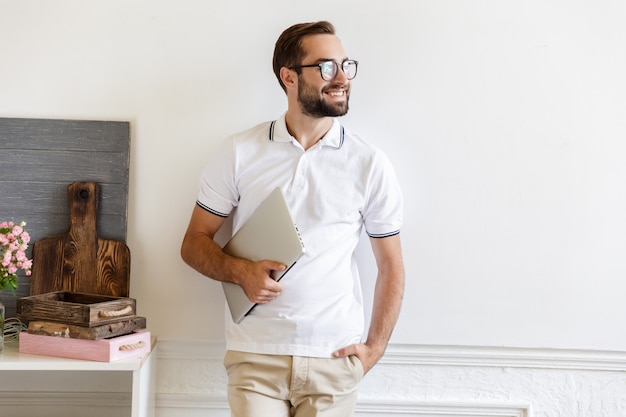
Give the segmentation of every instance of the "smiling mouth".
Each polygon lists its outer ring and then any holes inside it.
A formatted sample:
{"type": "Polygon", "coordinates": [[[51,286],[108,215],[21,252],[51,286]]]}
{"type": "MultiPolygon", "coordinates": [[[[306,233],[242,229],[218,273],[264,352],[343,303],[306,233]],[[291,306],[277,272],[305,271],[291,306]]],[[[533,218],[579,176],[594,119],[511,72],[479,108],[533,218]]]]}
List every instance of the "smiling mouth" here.
{"type": "Polygon", "coordinates": [[[341,89],[337,90],[338,89],[334,89],[332,90],[327,90],[325,93],[330,96],[335,98],[339,98],[344,97],[347,95],[347,91],[345,89],[341,89]]]}

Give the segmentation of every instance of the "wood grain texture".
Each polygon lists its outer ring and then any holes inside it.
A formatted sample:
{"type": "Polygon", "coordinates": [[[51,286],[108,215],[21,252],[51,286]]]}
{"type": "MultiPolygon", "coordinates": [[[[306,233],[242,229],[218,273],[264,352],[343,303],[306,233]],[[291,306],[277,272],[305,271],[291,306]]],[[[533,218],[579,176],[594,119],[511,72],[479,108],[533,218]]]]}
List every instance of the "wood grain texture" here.
{"type": "MultiPolygon", "coordinates": [[[[70,228],[70,220],[67,193],[68,184],[78,181],[93,181],[100,185],[101,193],[97,216],[97,231],[100,238],[125,241],[126,237],[130,151],[130,126],[129,122],[113,121],[66,120],[16,118],[0,118],[0,220],[26,221],[32,242],[51,236],[64,233],[70,228]]],[[[22,274],[18,278],[19,287],[15,295],[7,291],[0,292],[0,297],[6,306],[8,317],[15,315],[17,298],[30,294],[30,279],[22,274]]],[[[32,243],[26,254],[32,258],[32,243]]]]}
{"type": "Polygon", "coordinates": [[[42,321],[51,321],[88,327],[92,327],[117,322],[125,318],[133,318],[136,313],[136,300],[129,298],[112,297],[95,294],[86,294],[63,291],[55,292],[20,298],[17,304],[17,310],[19,318],[29,321],[37,320],[42,321]],[[124,312],[124,315],[107,314],[124,312]]]}
{"type": "Polygon", "coordinates": [[[80,326],[62,323],[47,321],[31,321],[28,325],[28,332],[34,334],[52,336],[59,336],[73,338],[92,340],[96,340],[114,337],[128,334],[146,328],[146,317],[133,317],[124,319],[120,321],[108,324],[90,327],[80,326]]]}
{"type": "Polygon", "coordinates": [[[70,230],[64,234],[38,240],[33,246],[33,263],[30,292],[33,295],[57,291],[64,291],[110,295],[127,298],[130,287],[130,251],[124,242],[97,238],[96,222],[98,207],[99,185],[93,182],[76,182],[67,187],[70,210],[70,230]]]}

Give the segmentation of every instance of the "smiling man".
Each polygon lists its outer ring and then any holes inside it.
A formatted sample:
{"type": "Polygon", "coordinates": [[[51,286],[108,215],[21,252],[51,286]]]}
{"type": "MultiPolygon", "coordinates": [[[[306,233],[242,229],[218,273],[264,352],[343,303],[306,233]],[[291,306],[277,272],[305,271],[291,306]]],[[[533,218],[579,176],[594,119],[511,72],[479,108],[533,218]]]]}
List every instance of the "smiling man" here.
{"type": "Polygon", "coordinates": [[[345,417],[353,415],[359,382],[383,355],[399,314],[404,286],[404,270],[400,240],[402,217],[402,195],[391,164],[382,152],[343,127],[337,118],[348,113],[351,84],[357,73],[358,62],[347,56],[332,24],[324,21],[294,25],[283,32],[276,43],[273,60],[274,72],[288,99],[288,110],[277,120],[264,123],[228,138],[211,157],[201,176],[199,193],[181,249],[181,254],[186,263],[207,277],[240,285],[250,300],[258,304],[240,324],[234,323],[227,312],[226,323],[227,351],[224,362],[229,377],[228,394],[232,417],[345,417]],[[234,209],[233,230],[238,230],[262,200],[277,186],[282,189],[306,247],[306,253],[279,283],[269,276],[273,270],[283,270],[285,266],[271,259],[254,262],[227,256],[213,240],[219,228],[234,209]],[[369,329],[365,333],[363,300],[358,272],[353,254],[364,228],[369,237],[378,270],[369,329]]]}

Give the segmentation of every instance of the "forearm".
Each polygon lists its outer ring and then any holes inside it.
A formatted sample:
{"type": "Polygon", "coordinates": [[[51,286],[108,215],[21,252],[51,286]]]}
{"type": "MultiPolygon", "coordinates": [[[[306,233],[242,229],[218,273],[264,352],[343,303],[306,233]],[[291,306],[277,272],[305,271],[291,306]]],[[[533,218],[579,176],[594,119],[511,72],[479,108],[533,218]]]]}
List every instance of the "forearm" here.
{"type": "Polygon", "coordinates": [[[219,281],[230,282],[240,285],[250,300],[256,303],[265,303],[270,301],[280,294],[282,288],[281,284],[273,280],[270,275],[273,270],[284,270],[285,266],[275,261],[265,260],[253,262],[245,259],[233,257],[224,253],[219,245],[215,243],[214,236],[223,223],[223,219],[207,212],[200,208],[196,207],[181,246],[181,257],[187,264],[197,271],[206,276],[219,281]]]}
{"type": "Polygon", "coordinates": [[[384,353],[399,315],[404,289],[404,271],[401,260],[393,270],[387,269],[379,270],[375,289],[374,300],[367,340],[362,344],[354,344],[341,349],[333,353],[333,357],[341,357],[354,354],[359,358],[366,374],[380,359],[384,353]]]}
{"type": "Polygon", "coordinates": [[[378,270],[370,325],[366,342],[354,344],[340,349],[333,353],[333,357],[342,357],[350,355],[356,355],[362,363],[364,372],[367,373],[378,361],[383,355],[398,318],[403,297],[405,277],[400,239],[399,235],[390,237],[370,240],[377,264],[378,270]]]}
{"type": "Polygon", "coordinates": [[[224,253],[218,245],[208,235],[201,233],[185,236],[181,249],[181,254],[182,258],[187,264],[200,273],[214,280],[238,283],[243,269],[241,264],[249,261],[232,257],[224,253]]]}
{"type": "Polygon", "coordinates": [[[366,344],[376,349],[382,356],[395,326],[400,312],[404,290],[404,272],[400,267],[400,270],[384,273],[379,273],[375,287],[374,300],[366,344]]]}
{"type": "Polygon", "coordinates": [[[372,240],[372,246],[377,263],[378,271],[374,294],[371,319],[366,344],[376,351],[378,355],[382,356],[393,331],[399,315],[404,292],[405,276],[400,237],[398,235],[391,237],[372,240]]]}

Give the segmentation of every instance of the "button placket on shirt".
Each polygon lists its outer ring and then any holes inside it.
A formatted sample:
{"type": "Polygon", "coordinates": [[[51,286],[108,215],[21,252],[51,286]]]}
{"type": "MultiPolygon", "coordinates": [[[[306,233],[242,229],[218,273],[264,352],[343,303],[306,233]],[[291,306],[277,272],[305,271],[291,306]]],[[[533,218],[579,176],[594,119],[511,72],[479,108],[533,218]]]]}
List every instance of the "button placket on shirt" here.
{"type": "Polygon", "coordinates": [[[293,183],[295,189],[301,189],[305,187],[307,173],[309,169],[310,161],[316,151],[317,153],[321,149],[321,145],[322,144],[318,143],[311,148],[305,151],[300,155],[296,169],[294,173],[294,179],[293,183]]]}
{"type": "Polygon", "coordinates": [[[304,188],[306,174],[308,163],[307,153],[303,153],[300,157],[298,161],[294,175],[294,187],[298,189],[304,188]]]}

